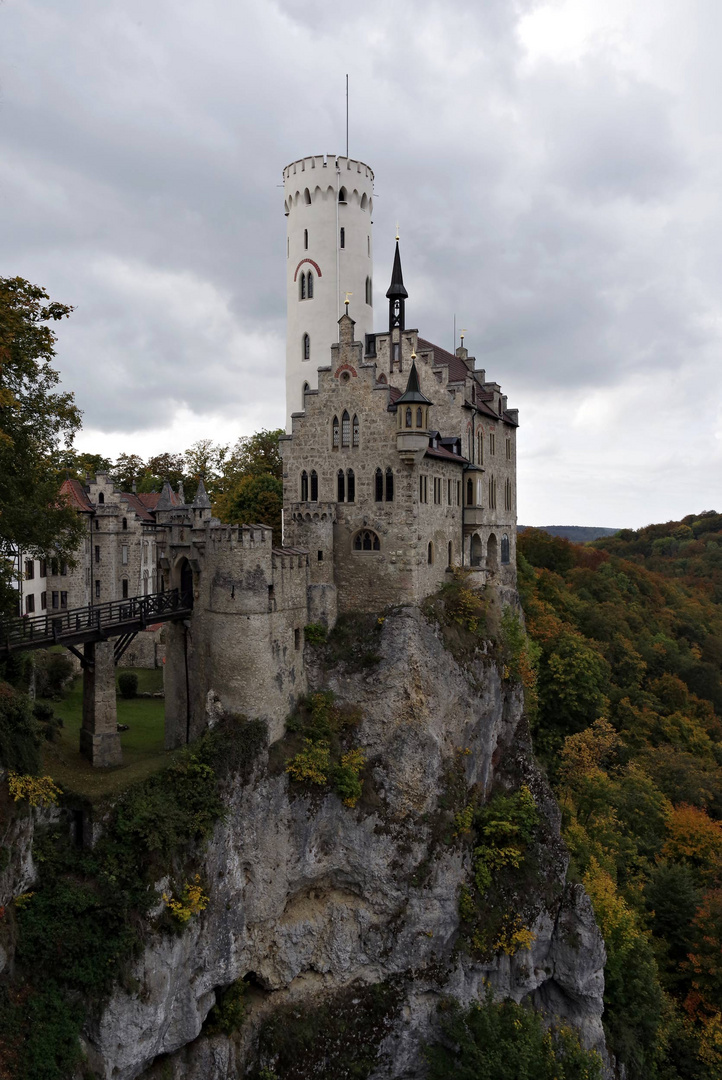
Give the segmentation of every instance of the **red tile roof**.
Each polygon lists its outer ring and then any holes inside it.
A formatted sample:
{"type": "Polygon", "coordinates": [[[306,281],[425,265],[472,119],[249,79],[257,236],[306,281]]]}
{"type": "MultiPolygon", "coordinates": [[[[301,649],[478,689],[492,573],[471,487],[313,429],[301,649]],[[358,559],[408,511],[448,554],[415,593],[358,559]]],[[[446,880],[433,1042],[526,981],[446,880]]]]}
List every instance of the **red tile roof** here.
{"type": "Polygon", "coordinates": [[[469,370],[463,360],[444,349],[419,337],[417,340],[417,347],[419,352],[433,350],[435,362],[446,364],[449,369],[449,382],[463,382],[469,374],[469,370]]]}
{"type": "Polygon", "coordinates": [[[75,509],[84,512],[93,512],[94,508],[89,499],[82,485],[78,480],[68,478],[62,483],[60,491],[61,495],[65,496],[75,509]]]}
{"type": "Polygon", "coordinates": [[[154,522],[155,520],[144,504],[141,497],[134,493],[122,493],[121,498],[126,501],[140,519],[147,522],[154,522]]]}
{"type": "Polygon", "coordinates": [[[439,458],[452,461],[463,466],[467,464],[467,459],[459,455],[453,453],[442,447],[434,448],[430,446],[426,451],[426,456],[439,458]]]}

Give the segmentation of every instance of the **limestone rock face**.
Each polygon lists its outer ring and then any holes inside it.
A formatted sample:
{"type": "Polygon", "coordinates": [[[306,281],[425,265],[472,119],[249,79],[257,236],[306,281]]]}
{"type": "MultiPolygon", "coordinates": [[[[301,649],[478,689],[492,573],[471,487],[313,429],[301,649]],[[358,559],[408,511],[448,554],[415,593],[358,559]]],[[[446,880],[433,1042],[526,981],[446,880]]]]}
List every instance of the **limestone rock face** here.
{"type": "MultiPolygon", "coordinates": [[[[386,618],[379,640],[380,663],[360,673],[337,668],[323,676],[341,701],[355,704],[362,712],[357,741],[365,748],[374,793],[351,810],[334,794],[299,795],[290,791],[288,777],[260,760],[252,780],[227,791],[228,814],[206,848],[204,872],[210,905],[179,937],[152,936],[133,973],[141,989],[133,994],[118,990],[93,1028],[86,1033],[90,1064],[107,1080],[133,1080],[163,1054],[163,1076],[186,1080],[229,1080],[243,1075],[259,1023],[281,1003],[308,1003],[353,985],[397,978],[404,1002],[384,1040],[375,1079],[423,1077],[420,1044],[433,1037],[438,1003],[445,994],[466,1003],[483,995],[483,980],[518,1001],[530,996],[535,1004],[572,1021],[586,1044],[603,1050],[602,1013],[604,949],[588,899],[580,886],[564,886],[566,856],[559,839],[559,810],[533,764],[520,691],[502,682],[494,662],[479,655],[467,672],[458,666],[418,609],[408,608],[386,618]],[[540,862],[544,876],[544,896],[523,898],[535,939],[529,949],[481,965],[459,948],[459,889],[471,872],[468,846],[440,842],[433,830],[453,762],[463,770],[465,783],[488,793],[498,772],[528,784],[545,819],[548,839],[540,862]],[[255,986],[249,1016],[237,1037],[197,1037],[219,989],[247,975],[255,986]]],[[[309,681],[318,685],[322,674],[310,670],[309,681]]]]}

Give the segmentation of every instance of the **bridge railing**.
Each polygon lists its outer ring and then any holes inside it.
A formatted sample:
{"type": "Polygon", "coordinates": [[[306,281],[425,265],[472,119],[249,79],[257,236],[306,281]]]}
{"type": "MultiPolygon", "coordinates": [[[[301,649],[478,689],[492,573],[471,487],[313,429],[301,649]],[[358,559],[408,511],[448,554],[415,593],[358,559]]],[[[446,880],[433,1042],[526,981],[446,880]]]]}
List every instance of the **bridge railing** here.
{"type": "Polygon", "coordinates": [[[139,629],[155,622],[164,621],[174,614],[192,608],[192,595],[173,589],[168,591],[65,610],[54,610],[44,615],[30,618],[22,616],[14,619],[0,621],[0,647],[9,650],[35,645],[39,642],[60,643],[66,638],[92,631],[111,633],[114,627],[121,627],[128,624],[139,624],[139,629]]]}

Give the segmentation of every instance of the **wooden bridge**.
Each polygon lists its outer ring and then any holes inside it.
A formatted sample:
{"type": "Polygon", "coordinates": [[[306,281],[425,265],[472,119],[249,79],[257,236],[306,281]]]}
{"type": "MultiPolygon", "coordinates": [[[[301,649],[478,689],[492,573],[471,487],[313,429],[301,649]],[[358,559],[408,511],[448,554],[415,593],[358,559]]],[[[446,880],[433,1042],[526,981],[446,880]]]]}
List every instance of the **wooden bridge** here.
{"type": "Polygon", "coordinates": [[[80,660],[83,670],[83,714],[79,749],[96,766],[120,765],[123,760],[117,727],[115,665],[138,632],[149,626],[164,622],[189,618],[193,608],[193,592],[173,590],[50,613],[32,618],[20,617],[0,622],[0,659],[16,652],[62,645],[73,652],[80,660]]]}

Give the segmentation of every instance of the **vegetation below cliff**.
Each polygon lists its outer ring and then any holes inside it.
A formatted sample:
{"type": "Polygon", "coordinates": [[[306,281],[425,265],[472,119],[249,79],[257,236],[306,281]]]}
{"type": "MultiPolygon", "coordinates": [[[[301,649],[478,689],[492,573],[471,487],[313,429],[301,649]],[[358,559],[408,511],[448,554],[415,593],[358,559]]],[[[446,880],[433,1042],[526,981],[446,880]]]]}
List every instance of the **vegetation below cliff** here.
{"type": "Polygon", "coordinates": [[[708,514],[603,539],[585,548],[531,529],[519,538],[519,583],[529,634],[539,648],[538,707],[532,719],[536,749],[546,765],[563,812],[564,835],[572,856],[571,874],[582,881],[591,895],[608,950],[604,1019],[610,1048],[626,1066],[629,1079],[710,1080],[722,1075],[722,583],[722,515],[708,514]]]}

